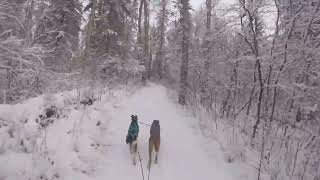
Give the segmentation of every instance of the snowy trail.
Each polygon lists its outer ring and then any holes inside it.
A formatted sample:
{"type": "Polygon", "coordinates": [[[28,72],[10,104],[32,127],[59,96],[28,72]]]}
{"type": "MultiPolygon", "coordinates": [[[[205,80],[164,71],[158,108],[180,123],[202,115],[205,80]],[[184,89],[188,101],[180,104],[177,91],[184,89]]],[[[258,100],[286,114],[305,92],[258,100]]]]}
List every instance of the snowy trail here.
{"type": "MultiPolygon", "coordinates": [[[[96,179],[129,180],[141,180],[142,178],[139,160],[136,166],[133,165],[128,146],[125,142],[125,138],[130,121],[130,114],[137,114],[140,122],[150,123],[155,119],[160,120],[161,130],[161,144],[159,156],[159,163],[151,167],[150,180],[175,180],[179,179],[184,180],[208,180],[215,179],[219,180],[248,179],[247,175],[238,175],[241,173],[233,166],[226,163],[223,159],[223,154],[217,144],[203,137],[197,125],[197,121],[187,114],[168,98],[166,89],[161,86],[152,84],[140,90],[133,95],[123,101],[116,111],[112,112],[113,119],[109,121],[108,132],[106,141],[109,145],[106,152],[103,171],[96,175],[96,179]]],[[[145,177],[147,179],[148,144],[149,132],[149,127],[140,124],[140,129],[138,149],[141,155],[145,177]]]]}

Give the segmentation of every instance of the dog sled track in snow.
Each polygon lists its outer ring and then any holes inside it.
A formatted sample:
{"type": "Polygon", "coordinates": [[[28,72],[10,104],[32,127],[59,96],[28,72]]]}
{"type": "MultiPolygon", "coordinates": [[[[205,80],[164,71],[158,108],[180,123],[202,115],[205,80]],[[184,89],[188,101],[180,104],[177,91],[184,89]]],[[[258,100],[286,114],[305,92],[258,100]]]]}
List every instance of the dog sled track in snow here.
{"type": "Polygon", "coordinates": [[[143,180],[142,172],[148,172],[147,163],[148,165],[148,151],[150,132],[150,126],[140,126],[140,130],[138,140],[138,146],[139,158],[142,161],[134,166],[132,163],[132,157],[129,151],[129,147],[126,143],[126,136],[131,119],[130,117],[133,113],[138,115],[138,121],[151,124],[153,120],[160,120],[161,130],[161,143],[158,160],[157,164],[152,163],[150,180],[214,180],[247,180],[254,179],[254,172],[250,172],[244,164],[237,163],[229,164],[224,160],[224,156],[217,143],[210,139],[203,137],[199,129],[197,120],[192,117],[192,115],[186,112],[172,100],[169,99],[166,89],[159,85],[151,84],[139,90],[131,96],[122,100],[119,107],[113,113],[108,128],[108,132],[105,138],[106,143],[113,145],[108,147],[103,160],[103,171],[99,172],[95,175],[95,179],[126,180],[143,180]]]}

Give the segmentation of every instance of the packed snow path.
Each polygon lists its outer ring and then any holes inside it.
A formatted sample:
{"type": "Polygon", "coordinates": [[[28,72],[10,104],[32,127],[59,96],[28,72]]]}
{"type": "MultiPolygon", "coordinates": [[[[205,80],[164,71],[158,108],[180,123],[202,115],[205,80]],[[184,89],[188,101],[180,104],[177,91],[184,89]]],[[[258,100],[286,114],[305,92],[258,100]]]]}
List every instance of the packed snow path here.
{"type": "MultiPolygon", "coordinates": [[[[153,164],[151,169],[150,180],[217,180],[248,179],[247,175],[241,175],[240,170],[231,164],[224,162],[223,154],[218,145],[213,141],[203,137],[198,127],[197,122],[191,115],[186,113],[181,107],[169,99],[166,89],[161,86],[152,84],[138,91],[131,96],[123,100],[112,114],[112,118],[109,123],[106,143],[108,144],[104,162],[103,172],[98,173],[96,179],[125,180],[142,180],[140,163],[137,157],[137,166],[133,165],[128,145],[125,142],[125,138],[130,121],[130,114],[137,114],[140,122],[151,124],[152,120],[156,119],[160,120],[161,130],[161,143],[158,164],[153,164]]],[[[148,143],[150,127],[140,124],[140,128],[138,150],[141,155],[145,178],[147,180],[148,143]]]]}

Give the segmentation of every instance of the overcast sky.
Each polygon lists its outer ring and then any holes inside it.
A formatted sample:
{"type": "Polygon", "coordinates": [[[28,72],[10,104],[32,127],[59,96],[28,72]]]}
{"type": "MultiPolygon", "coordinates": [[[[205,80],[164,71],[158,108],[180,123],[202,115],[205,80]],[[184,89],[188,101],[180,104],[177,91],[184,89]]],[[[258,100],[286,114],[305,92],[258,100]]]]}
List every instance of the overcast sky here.
{"type": "Polygon", "coordinates": [[[192,7],[195,9],[197,9],[200,5],[205,3],[205,0],[191,0],[190,2],[192,7]]]}
{"type": "MultiPolygon", "coordinates": [[[[263,18],[266,26],[267,26],[267,33],[272,33],[270,32],[274,30],[275,15],[276,17],[275,13],[269,12],[270,13],[266,15],[265,14],[263,18]]],[[[200,6],[204,6],[205,8],[205,1],[207,0],[190,0],[190,3],[193,9],[198,9],[200,6]]],[[[234,4],[237,0],[220,0],[219,3],[218,9],[222,7],[226,8],[229,4],[230,5],[234,4]]],[[[273,10],[272,7],[267,10],[271,11],[274,11],[274,8],[273,10]]]]}
{"type": "MultiPolygon", "coordinates": [[[[205,0],[190,0],[191,6],[195,9],[199,8],[201,6],[199,5],[203,5],[205,4],[205,0]]],[[[220,0],[220,2],[218,3],[223,4],[221,3],[226,4],[231,4],[235,2],[235,0],[220,0]]]]}

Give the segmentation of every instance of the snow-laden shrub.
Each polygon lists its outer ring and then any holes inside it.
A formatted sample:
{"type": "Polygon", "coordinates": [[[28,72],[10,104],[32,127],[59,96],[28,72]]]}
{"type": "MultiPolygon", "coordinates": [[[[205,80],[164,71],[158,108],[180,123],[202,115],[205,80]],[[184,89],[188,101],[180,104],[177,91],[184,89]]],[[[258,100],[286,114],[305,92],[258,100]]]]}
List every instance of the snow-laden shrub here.
{"type": "Polygon", "coordinates": [[[36,144],[36,140],[39,136],[39,132],[37,127],[35,123],[30,117],[31,116],[29,112],[23,110],[23,105],[15,109],[11,107],[7,114],[5,113],[1,113],[0,116],[5,122],[0,128],[0,153],[5,153],[8,151],[20,152],[29,153],[33,152],[36,144]]]}
{"type": "Polygon", "coordinates": [[[127,86],[122,86],[120,90],[114,91],[110,88],[106,89],[102,89],[99,87],[81,88],[72,91],[55,94],[49,93],[39,97],[30,99],[21,104],[13,105],[0,105],[0,177],[6,179],[20,179],[41,180],[70,179],[74,174],[87,176],[93,174],[95,171],[91,162],[95,163],[105,155],[98,152],[105,152],[107,146],[106,141],[108,123],[113,117],[113,113],[121,97],[127,97],[127,93],[133,91],[137,88],[131,85],[129,90],[127,86]],[[79,102],[88,97],[98,98],[102,96],[90,106],[85,106],[79,102]],[[1,165],[4,162],[9,162],[7,167],[3,168],[1,165]],[[84,156],[91,161],[82,161],[84,156]]]}
{"type": "MultiPolygon", "coordinates": [[[[36,153],[32,154],[24,154],[20,153],[20,154],[9,153],[2,157],[2,158],[6,159],[8,163],[4,166],[1,166],[0,171],[0,180],[1,178],[5,180],[10,179],[20,179],[41,180],[55,180],[60,178],[60,172],[59,174],[58,169],[55,165],[55,162],[49,157],[41,155],[36,153]]],[[[0,156],[0,161],[3,161],[2,160],[0,156]]]]}
{"type": "Polygon", "coordinates": [[[226,162],[231,163],[235,162],[236,161],[240,161],[245,162],[247,159],[246,149],[242,148],[244,147],[239,146],[231,145],[233,146],[229,145],[231,146],[227,147],[224,153],[224,157],[226,162]]]}
{"type": "Polygon", "coordinates": [[[85,88],[79,93],[81,93],[80,95],[81,99],[80,97],[81,102],[82,100],[91,99],[95,99],[95,97],[97,93],[95,89],[91,88],[85,88]]]}
{"type": "Polygon", "coordinates": [[[56,99],[55,95],[51,94],[46,94],[45,96],[44,94],[43,101],[43,106],[45,107],[49,107],[55,105],[57,102],[57,97],[56,99]]]}
{"type": "Polygon", "coordinates": [[[137,60],[130,58],[126,60],[125,60],[118,58],[112,58],[105,60],[104,63],[99,66],[99,78],[104,82],[112,83],[115,82],[120,83],[118,82],[128,83],[129,80],[140,79],[141,79],[141,75],[144,70],[144,66],[140,65],[138,60],[137,60]]]}

